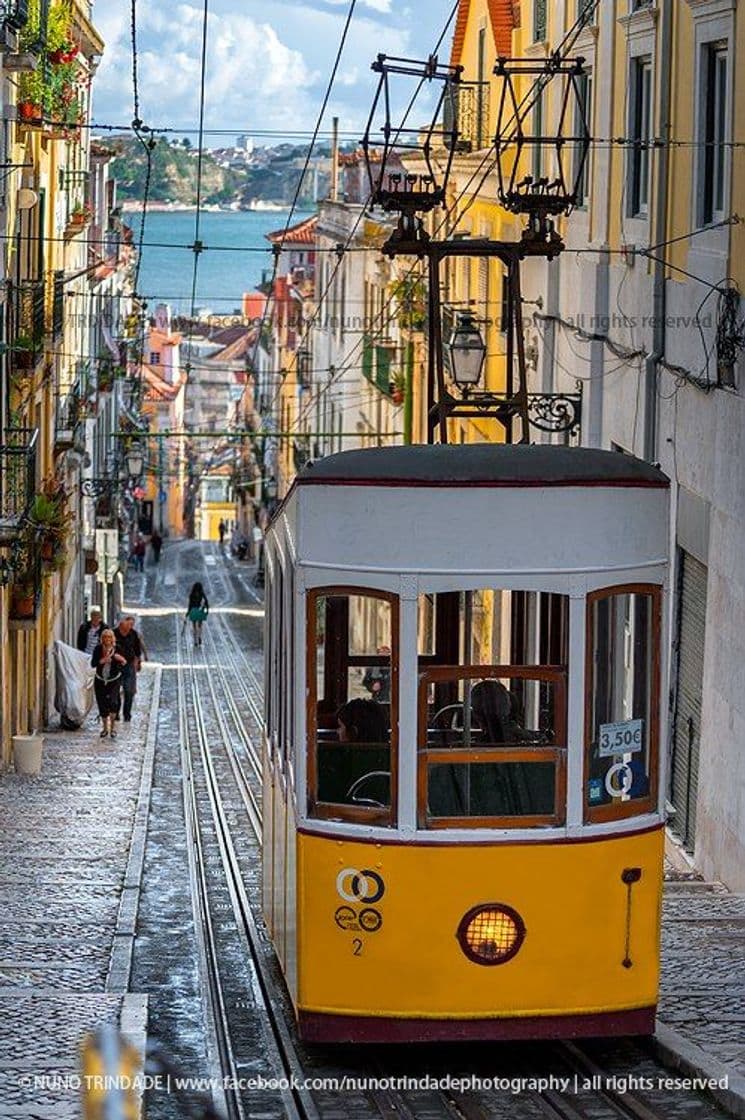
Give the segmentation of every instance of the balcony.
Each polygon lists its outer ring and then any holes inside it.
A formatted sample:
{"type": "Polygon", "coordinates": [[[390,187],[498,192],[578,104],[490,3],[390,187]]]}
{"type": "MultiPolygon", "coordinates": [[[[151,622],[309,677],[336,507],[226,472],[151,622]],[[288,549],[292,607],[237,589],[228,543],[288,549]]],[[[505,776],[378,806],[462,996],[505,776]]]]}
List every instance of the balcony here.
{"type": "Polygon", "coordinates": [[[52,316],[52,336],[54,341],[61,339],[64,331],[64,297],[65,293],[64,286],[65,282],[64,277],[64,272],[56,271],[54,277],[52,316]]]}
{"type": "Polygon", "coordinates": [[[17,540],[21,534],[36,493],[36,469],[38,432],[34,429],[14,429],[5,432],[3,442],[0,446],[0,543],[7,545],[17,540]]]}
{"type": "Polygon", "coordinates": [[[4,25],[13,31],[17,32],[22,30],[28,24],[29,18],[29,0],[4,0],[0,5],[0,19],[4,25]]]}
{"type": "Polygon", "coordinates": [[[44,343],[46,331],[45,312],[46,308],[45,287],[43,279],[9,284],[10,322],[10,355],[12,372],[17,375],[31,374],[44,353],[44,343]]]}
{"type": "Polygon", "coordinates": [[[84,423],[86,415],[85,404],[80,385],[76,384],[70,388],[61,387],[56,398],[55,433],[55,452],[59,453],[68,450],[76,450],[82,454],[85,450],[85,432],[84,423]]]}
{"type": "Polygon", "coordinates": [[[34,535],[27,530],[14,544],[13,555],[13,575],[10,587],[8,622],[9,630],[33,630],[38,620],[43,587],[41,552],[34,535]]]}
{"type": "Polygon", "coordinates": [[[469,153],[481,150],[491,145],[493,138],[489,135],[490,121],[490,90],[488,82],[463,82],[454,91],[454,104],[446,106],[445,128],[452,128],[455,123],[459,132],[456,150],[460,153],[469,153]],[[455,121],[451,120],[454,114],[455,121]]]}

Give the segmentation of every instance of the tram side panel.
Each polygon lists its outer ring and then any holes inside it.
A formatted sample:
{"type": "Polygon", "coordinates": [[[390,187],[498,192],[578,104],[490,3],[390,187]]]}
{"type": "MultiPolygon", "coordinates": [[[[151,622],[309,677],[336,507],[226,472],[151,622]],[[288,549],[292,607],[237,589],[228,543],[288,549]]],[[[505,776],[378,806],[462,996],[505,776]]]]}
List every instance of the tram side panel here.
{"type": "Polygon", "coordinates": [[[616,838],[607,836],[579,843],[471,845],[379,845],[305,835],[299,836],[299,1009],[301,1030],[307,1037],[340,1041],[379,1037],[382,1020],[421,1020],[408,1035],[404,1023],[397,1038],[463,1037],[466,1020],[506,1020],[498,1030],[484,1029],[484,1037],[540,1037],[651,1032],[658,990],[663,831],[659,829],[616,838]],[[524,923],[524,941],[513,959],[495,966],[478,965],[465,956],[457,937],[460,922],[470,909],[491,902],[511,907],[524,923]],[[378,1025],[360,1026],[359,1019],[378,1020],[378,1025]],[[435,1029],[438,1021],[451,1024],[445,1031],[435,1029]],[[583,1017],[593,1016],[591,1029],[583,1017]]]}

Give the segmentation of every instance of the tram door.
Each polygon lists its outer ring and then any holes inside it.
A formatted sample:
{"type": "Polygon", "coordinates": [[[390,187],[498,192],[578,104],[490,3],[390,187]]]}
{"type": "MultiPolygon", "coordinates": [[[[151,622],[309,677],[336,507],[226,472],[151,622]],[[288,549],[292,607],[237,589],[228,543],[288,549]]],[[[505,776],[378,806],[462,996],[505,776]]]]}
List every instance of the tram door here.
{"type": "Polygon", "coordinates": [[[673,724],[673,742],[670,799],[676,811],[671,826],[688,850],[693,851],[695,840],[696,816],[696,803],[698,784],[706,611],[708,568],[682,549],[680,555],[677,633],[676,697],[673,724]]]}

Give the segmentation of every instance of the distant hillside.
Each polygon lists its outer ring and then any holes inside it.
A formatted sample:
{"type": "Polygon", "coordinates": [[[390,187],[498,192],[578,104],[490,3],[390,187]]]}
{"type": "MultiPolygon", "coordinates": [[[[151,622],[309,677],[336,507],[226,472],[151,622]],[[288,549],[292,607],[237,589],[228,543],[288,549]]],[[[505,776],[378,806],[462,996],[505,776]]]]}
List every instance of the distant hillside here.
{"type": "MultiPolygon", "coordinates": [[[[286,144],[278,148],[264,151],[254,165],[245,168],[220,166],[209,153],[203,157],[203,202],[207,204],[226,204],[234,202],[246,207],[256,200],[288,204],[292,201],[303,165],[305,149],[286,144]]],[[[193,206],[196,201],[197,155],[193,149],[160,138],[151,154],[152,164],[150,198],[151,202],[171,202],[193,206]]],[[[123,200],[142,200],[145,190],[147,159],[142,146],[134,137],[122,136],[105,141],[117,154],[112,164],[112,174],[117,179],[119,196],[123,200]]],[[[313,204],[315,197],[324,197],[329,185],[329,175],[323,171],[317,175],[311,167],[299,199],[299,206],[313,204]]]]}
{"type": "MultiPolygon", "coordinates": [[[[151,153],[151,168],[150,199],[155,202],[169,201],[190,205],[196,203],[197,165],[197,153],[160,139],[151,153]]],[[[142,146],[133,136],[111,140],[109,145],[118,153],[112,164],[112,173],[117,180],[119,196],[124,200],[140,200],[144,196],[147,166],[147,158],[142,146]]],[[[206,204],[228,203],[241,196],[244,179],[240,173],[220,167],[210,155],[204,155],[202,171],[202,199],[206,204]]]]}

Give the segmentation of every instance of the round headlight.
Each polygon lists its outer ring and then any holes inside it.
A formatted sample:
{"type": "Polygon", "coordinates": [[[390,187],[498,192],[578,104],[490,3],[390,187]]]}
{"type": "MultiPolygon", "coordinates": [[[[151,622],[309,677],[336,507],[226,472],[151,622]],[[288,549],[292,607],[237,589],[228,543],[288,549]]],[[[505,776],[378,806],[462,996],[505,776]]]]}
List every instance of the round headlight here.
{"type": "Polygon", "coordinates": [[[490,903],[477,906],[468,911],[461,920],[457,932],[457,937],[462,950],[468,959],[481,965],[495,965],[507,962],[516,955],[523,943],[526,932],[525,925],[521,917],[512,907],[499,903],[490,903]]]}

